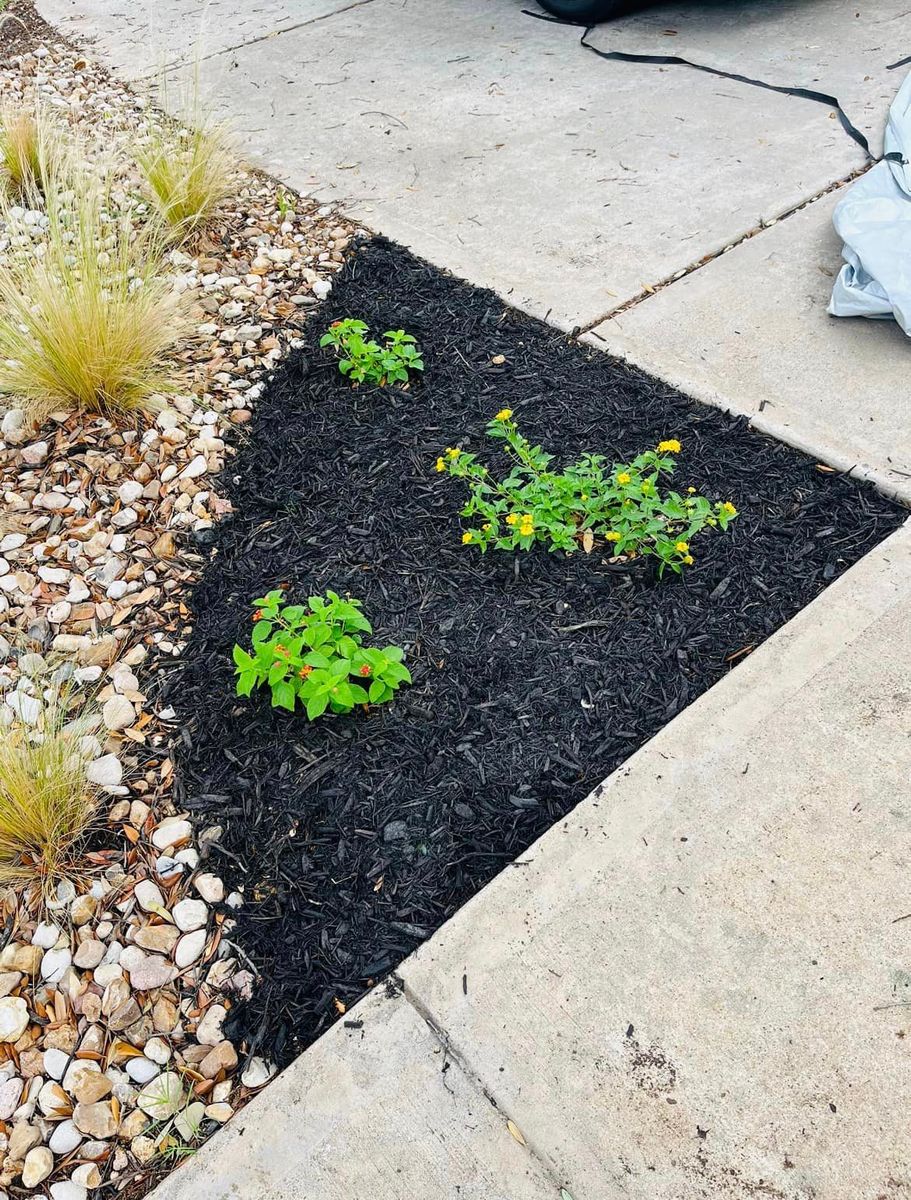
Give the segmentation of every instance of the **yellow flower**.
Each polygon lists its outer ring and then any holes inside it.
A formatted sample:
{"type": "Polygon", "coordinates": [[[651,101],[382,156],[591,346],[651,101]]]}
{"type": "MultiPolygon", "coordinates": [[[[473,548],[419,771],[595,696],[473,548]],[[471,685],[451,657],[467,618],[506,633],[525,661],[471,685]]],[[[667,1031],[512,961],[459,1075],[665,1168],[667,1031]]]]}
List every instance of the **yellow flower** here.
{"type": "Polygon", "coordinates": [[[512,410],[508,408],[504,408],[497,412],[494,419],[498,421],[507,421],[512,415],[512,410]]]}
{"type": "Polygon", "coordinates": [[[648,494],[652,489],[652,485],[650,481],[646,480],[641,485],[641,490],[644,494],[648,494]]]}
{"type": "Polygon", "coordinates": [[[696,493],[696,488],[692,486],[691,486],[687,488],[687,493],[691,495],[696,493]]]}
{"type": "Polygon", "coordinates": [[[482,526],[482,530],[485,532],[489,532],[491,528],[491,527],[490,523],[484,523],[482,526]]]}
{"type": "Polygon", "coordinates": [[[514,526],[518,521],[519,519],[517,515],[513,513],[509,513],[505,519],[505,523],[510,526],[514,526]]]}
{"type": "Polygon", "coordinates": [[[436,461],[436,471],[441,472],[446,469],[446,465],[445,461],[442,457],[438,457],[436,461]]]}
{"type": "Polygon", "coordinates": [[[631,481],[631,477],[629,473],[624,471],[619,473],[616,478],[617,483],[622,485],[627,484],[631,481]]]}
{"type": "Polygon", "coordinates": [[[682,540],[676,542],[675,547],[676,551],[684,554],[688,552],[689,548],[688,543],[682,540]]]}
{"type": "Polygon", "coordinates": [[[605,534],[605,539],[609,542],[618,542],[621,538],[621,533],[614,531],[610,531],[605,534]]]}
{"type": "Polygon", "coordinates": [[[445,452],[447,457],[452,460],[458,457],[461,452],[459,448],[446,448],[445,452]]]}
{"type": "Polygon", "coordinates": [[[692,555],[688,554],[683,558],[683,562],[687,565],[691,565],[694,560],[692,555]]]}
{"type": "Polygon", "coordinates": [[[737,515],[737,508],[729,501],[722,503],[721,508],[726,514],[733,517],[737,515]]]}
{"type": "Polygon", "coordinates": [[[471,532],[466,531],[462,535],[462,544],[467,544],[471,543],[473,539],[471,532]]]}
{"type": "Polygon", "coordinates": [[[664,452],[679,453],[681,449],[681,444],[679,440],[675,439],[668,439],[660,442],[656,448],[659,453],[664,452]]]}
{"type": "Polygon", "coordinates": [[[588,494],[582,492],[581,499],[583,502],[588,500],[589,498],[588,494]]]}

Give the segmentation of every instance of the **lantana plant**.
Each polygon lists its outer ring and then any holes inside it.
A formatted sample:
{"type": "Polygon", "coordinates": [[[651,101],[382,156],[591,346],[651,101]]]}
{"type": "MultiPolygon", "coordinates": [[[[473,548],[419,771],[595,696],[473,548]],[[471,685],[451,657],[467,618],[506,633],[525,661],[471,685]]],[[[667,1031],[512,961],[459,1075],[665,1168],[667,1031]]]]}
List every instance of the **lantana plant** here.
{"type": "Polygon", "coordinates": [[[332,346],[339,355],[339,370],[355,384],[365,382],[381,386],[393,383],[407,383],[410,371],[423,371],[424,363],[414,337],[401,329],[384,333],[384,345],[366,337],[370,330],[365,322],[352,318],[347,318],[333,323],[320,340],[320,347],[332,346]]]}
{"type": "Polygon", "coordinates": [[[357,705],[380,704],[390,700],[402,683],[411,683],[411,674],[403,664],[403,649],[390,645],[381,650],[362,646],[361,634],[372,632],[372,626],[363,615],[361,601],[341,598],[334,590],[308,599],[307,605],[286,605],[283,590],[277,589],[254,601],[252,653],[235,644],[233,655],[237,677],[237,695],[249,696],[254,688],[267,684],[272,692],[272,706],[294,711],[297,702],[304,705],[308,719],[315,720],[325,712],[346,713],[357,705]]]}
{"type": "Polygon", "coordinates": [[[677,573],[694,562],[691,541],[706,527],[725,529],[738,513],[731,501],[712,502],[689,487],[686,495],[659,489],[660,477],[672,474],[682,444],[675,438],[664,440],[627,463],[611,464],[601,455],[587,454],[560,473],[550,469],[553,457],[521,435],[511,409],[501,409],[487,425],[487,435],[502,442],[512,468],[503,480],[496,479],[474,453],[450,446],[436,461],[436,470],[467,480],[471,496],[460,514],[478,520],[462,533],[462,542],[480,549],[527,550],[539,542],[552,551],[592,551],[601,540],[615,557],[657,556],[660,574],[668,567],[677,573]]]}

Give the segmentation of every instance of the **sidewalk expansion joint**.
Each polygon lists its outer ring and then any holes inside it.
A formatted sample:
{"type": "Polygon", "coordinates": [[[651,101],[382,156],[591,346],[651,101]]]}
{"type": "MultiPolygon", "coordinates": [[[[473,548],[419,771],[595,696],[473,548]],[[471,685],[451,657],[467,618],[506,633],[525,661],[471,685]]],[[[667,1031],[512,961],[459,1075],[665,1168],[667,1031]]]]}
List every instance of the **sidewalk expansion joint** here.
{"type": "Polygon", "coordinates": [[[286,27],[216,50],[192,60],[185,57],[175,59],[154,70],[139,76],[140,79],[155,75],[190,65],[191,61],[197,68],[202,63],[261,43],[308,26],[318,24],[353,10],[370,4],[374,0],[353,0],[342,8],[307,19],[286,27]]]}
{"type": "Polygon", "coordinates": [[[851,183],[866,172],[873,164],[868,162],[844,177],[834,181],[812,196],[785,210],[776,216],[755,226],[720,250],[705,256],[652,285],[647,285],[638,293],[622,303],[583,325],[576,327],[571,333],[575,339],[587,333],[598,340],[605,341],[595,330],[598,325],[605,323],[646,301],[653,295],[710,264],[763,232],[802,211],[819,200],[851,183]]]}
{"type": "Polygon", "coordinates": [[[444,1075],[443,1085],[450,1091],[444,1078],[451,1062],[487,1101],[502,1120],[507,1134],[515,1138],[515,1132],[521,1132],[521,1140],[516,1139],[531,1156],[545,1175],[553,1182],[556,1195],[560,1195],[567,1185],[567,1181],[555,1174],[553,1163],[511,1120],[481,1077],[466,1058],[453,1044],[447,1032],[420,998],[397,973],[393,972],[386,978],[385,985],[389,996],[401,996],[423,1021],[444,1052],[444,1060],[441,1070],[444,1075]]]}

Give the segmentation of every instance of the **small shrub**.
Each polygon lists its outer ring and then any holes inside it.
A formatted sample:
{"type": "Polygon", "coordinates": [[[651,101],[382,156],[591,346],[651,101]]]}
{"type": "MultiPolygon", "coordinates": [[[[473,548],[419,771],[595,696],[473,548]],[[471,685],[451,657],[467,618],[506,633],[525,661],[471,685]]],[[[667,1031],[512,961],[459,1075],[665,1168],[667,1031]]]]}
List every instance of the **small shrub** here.
{"type": "Polygon", "coordinates": [[[339,714],[351,711],[356,704],[378,704],[390,701],[401,683],[411,683],[411,674],[402,662],[403,650],[389,645],[381,650],[363,647],[360,634],[373,632],[358,600],[343,599],[331,590],[323,597],[310,597],[307,605],[283,605],[283,591],[275,590],[252,602],[257,606],[252,637],[252,655],[236,644],[233,653],[237,677],[237,695],[248,696],[256,686],[269,685],[272,695],[272,706],[294,711],[297,701],[304,705],[308,719],[315,720],[328,709],[339,714]]]}
{"type": "Polygon", "coordinates": [[[134,156],[147,184],[155,205],[177,240],[186,240],[212,217],[218,207],[234,191],[237,163],[226,130],[194,105],[194,123],[186,128],[170,122],[151,128],[143,140],[134,146],[134,156]]]}
{"type": "Polygon", "coordinates": [[[694,561],[690,543],[706,526],[725,529],[738,513],[731,502],[712,502],[690,487],[686,496],[673,491],[660,492],[659,477],[672,474],[681,445],[675,438],[660,442],[656,449],[643,452],[629,463],[609,465],[602,455],[586,454],[574,465],[559,473],[549,470],[552,459],[540,446],[532,446],[520,432],[510,410],[504,408],[488,423],[487,436],[503,441],[512,468],[502,481],[494,479],[475,454],[451,447],[436,461],[437,470],[468,481],[471,497],[461,512],[463,516],[481,518],[480,524],[464,531],[462,542],[480,549],[527,550],[539,542],[552,551],[592,551],[600,538],[615,556],[654,555],[660,560],[659,575],[668,567],[677,572],[694,561]]]}
{"type": "MultiPolygon", "coordinates": [[[[41,419],[54,408],[75,406],[91,412],[127,410],[150,405],[153,395],[176,387],[180,378],[168,353],[189,327],[187,313],[163,267],[166,244],[155,224],[135,229],[129,213],[119,212],[103,183],[72,165],[54,174],[46,190],[47,225],[43,246],[11,247],[0,270],[0,391],[15,394],[34,418],[41,419]]],[[[17,230],[17,220],[7,205],[3,214],[10,230],[17,230]]]]}
{"type": "Polygon", "coordinates": [[[364,382],[380,386],[393,383],[407,383],[410,371],[423,371],[424,363],[415,338],[402,330],[388,331],[384,334],[385,343],[382,347],[376,341],[366,339],[369,328],[363,321],[349,318],[334,322],[320,340],[320,347],[332,346],[340,356],[339,370],[355,384],[364,382]]]}
{"type": "MultiPolygon", "coordinates": [[[[37,880],[47,889],[54,880],[67,873],[74,848],[85,832],[97,808],[97,792],[87,779],[87,764],[81,743],[91,724],[86,719],[67,721],[68,695],[53,690],[41,700],[40,713],[27,721],[17,714],[12,724],[0,730],[0,883],[20,887],[37,880]]],[[[22,703],[36,705],[36,698],[28,696],[22,703]]]]}
{"type": "Polygon", "coordinates": [[[0,177],[7,192],[18,199],[28,197],[43,190],[54,163],[58,140],[56,128],[45,111],[41,107],[28,108],[5,106],[0,109],[0,177]]]}

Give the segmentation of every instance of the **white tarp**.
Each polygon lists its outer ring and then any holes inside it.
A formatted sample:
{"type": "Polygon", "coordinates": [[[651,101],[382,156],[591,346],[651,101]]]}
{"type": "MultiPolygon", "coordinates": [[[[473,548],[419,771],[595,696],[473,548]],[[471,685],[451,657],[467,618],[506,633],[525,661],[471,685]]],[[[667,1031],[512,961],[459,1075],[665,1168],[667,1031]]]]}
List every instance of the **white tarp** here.
{"type": "Polygon", "coordinates": [[[831,315],[894,318],[911,337],[911,161],[911,76],[909,72],[892,105],[884,137],[884,158],[854,183],[836,207],[833,218],[836,230],[844,243],[843,254],[846,261],[835,282],[828,310],[831,315]]]}

